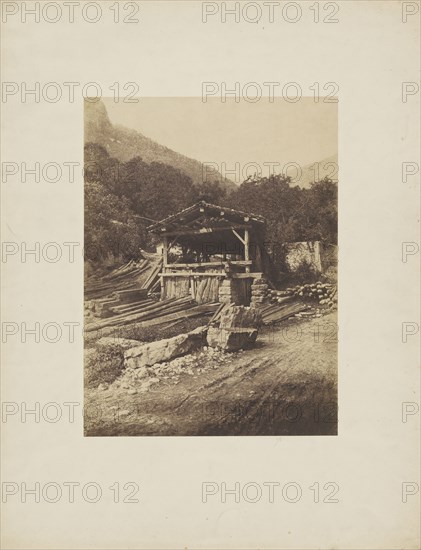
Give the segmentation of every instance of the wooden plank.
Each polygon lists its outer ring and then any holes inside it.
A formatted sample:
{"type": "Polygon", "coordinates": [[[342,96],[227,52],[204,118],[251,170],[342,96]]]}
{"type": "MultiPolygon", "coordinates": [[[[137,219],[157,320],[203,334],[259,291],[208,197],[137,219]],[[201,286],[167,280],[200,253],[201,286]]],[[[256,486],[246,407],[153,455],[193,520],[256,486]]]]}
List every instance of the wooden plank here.
{"type": "Polygon", "coordinates": [[[163,239],[163,268],[165,269],[166,265],[167,267],[168,259],[168,240],[166,236],[164,236],[163,239]]]}
{"type": "Polygon", "coordinates": [[[224,231],[229,231],[233,229],[241,229],[250,228],[250,225],[238,224],[231,224],[224,227],[201,228],[196,230],[190,229],[184,229],[169,231],[164,231],[163,233],[168,236],[175,236],[196,235],[214,233],[224,231]]]}
{"type": "Polygon", "coordinates": [[[167,264],[167,268],[176,269],[183,268],[187,268],[208,267],[222,267],[226,264],[222,261],[213,261],[215,262],[211,262],[189,263],[183,263],[171,264],[167,264]]]}
{"type": "Polygon", "coordinates": [[[133,309],[138,308],[136,307],[151,305],[152,303],[156,303],[153,299],[146,299],[136,302],[125,304],[120,305],[113,307],[113,311],[118,312],[125,312],[126,310],[133,309]]]}
{"type": "Polygon", "coordinates": [[[145,288],[149,290],[152,285],[154,284],[155,280],[160,274],[159,272],[160,272],[162,267],[162,263],[161,262],[155,266],[152,270],[149,276],[142,286],[142,288],[145,288]]]}
{"type": "Polygon", "coordinates": [[[220,277],[224,278],[227,276],[225,272],[198,272],[188,271],[184,271],[182,272],[164,273],[160,273],[161,278],[162,277],[184,277],[186,278],[194,276],[195,277],[220,277]]]}
{"type": "Polygon", "coordinates": [[[157,302],[157,304],[161,304],[161,306],[152,308],[149,307],[143,308],[138,312],[134,313],[120,315],[98,322],[85,325],[85,330],[89,332],[110,326],[118,326],[132,321],[149,319],[162,316],[166,310],[169,314],[180,310],[195,306],[195,302],[189,297],[186,298],[182,298],[178,300],[167,300],[166,303],[162,302],[157,302]]]}
{"type": "Polygon", "coordinates": [[[240,240],[243,245],[245,245],[245,239],[243,239],[235,229],[232,229],[233,234],[240,240]]]}
{"type": "Polygon", "coordinates": [[[219,302],[219,294],[220,280],[214,279],[212,281],[213,285],[212,290],[212,301],[216,301],[219,302]]]}
{"type": "MultiPolygon", "coordinates": [[[[210,303],[197,306],[191,308],[186,311],[182,311],[170,314],[157,318],[140,322],[136,325],[141,328],[153,326],[177,320],[182,320],[187,318],[191,318],[212,313],[218,307],[219,303],[210,303]]],[[[123,324],[129,324],[133,321],[128,322],[123,324]]]]}
{"type": "Polygon", "coordinates": [[[247,266],[252,266],[252,260],[246,260],[248,261],[240,260],[224,260],[226,261],[203,262],[191,263],[187,263],[167,264],[167,269],[196,269],[202,267],[224,267],[228,265],[247,266]]]}
{"type": "Polygon", "coordinates": [[[161,280],[159,278],[155,283],[150,289],[151,292],[156,292],[161,284],[161,280]]]}
{"type": "Polygon", "coordinates": [[[210,288],[212,285],[212,278],[208,277],[203,279],[202,280],[202,292],[200,298],[200,302],[198,299],[198,303],[204,303],[209,302],[210,288]]]}
{"type": "Polygon", "coordinates": [[[215,321],[217,317],[221,311],[227,304],[225,303],[221,303],[217,309],[214,313],[211,319],[210,319],[208,324],[210,324],[215,321]]]}
{"type": "Polygon", "coordinates": [[[267,312],[262,315],[264,325],[265,324],[273,323],[275,322],[279,322],[286,319],[290,316],[305,310],[307,305],[300,303],[296,303],[291,305],[285,306],[281,306],[274,312],[267,312]]]}
{"type": "MultiPolygon", "coordinates": [[[[244,231],[244,258],[247,263],[249,260],[249,231],[250,230],[246,229],[244,231]]],[[[246,268],[246,272],[250,272],[250,266],[247,265],[246,268]]]]}
{"type": "Polygon", "coordinates": [[[243,266],[252,265],[252,260],[228,260],[228,263],[234,265],[243,266]]]}
{"type": "Polygon", "coordinates": [[[263,277],[263,273],[261,272],[252,272],[248,273],[232,273],[231,276],[234,279],[238,279],[257,278],[261,278],[263,277]]]}

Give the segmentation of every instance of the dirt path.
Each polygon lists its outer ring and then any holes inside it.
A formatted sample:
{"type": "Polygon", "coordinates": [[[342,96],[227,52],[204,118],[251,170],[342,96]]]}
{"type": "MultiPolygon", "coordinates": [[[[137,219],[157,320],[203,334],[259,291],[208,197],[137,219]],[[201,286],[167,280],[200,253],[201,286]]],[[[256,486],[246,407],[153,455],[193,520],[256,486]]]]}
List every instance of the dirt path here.
{"type": "Polygon", "coordinates": [[[130,394],[125,388],[111,388],[105,391],[87,390],[85,396],[85,435],[107,436],[168,435],[184,436],[191,435],[335,435],[337,431],[337,350],[336,311],[320,318],[283,323],[272,328],[267,327],[259,335],[256,348],[237,354],[228,354],[216,366],[197,374],[181,374],[178,384],[162,379],[145,393],[130,394]]]}

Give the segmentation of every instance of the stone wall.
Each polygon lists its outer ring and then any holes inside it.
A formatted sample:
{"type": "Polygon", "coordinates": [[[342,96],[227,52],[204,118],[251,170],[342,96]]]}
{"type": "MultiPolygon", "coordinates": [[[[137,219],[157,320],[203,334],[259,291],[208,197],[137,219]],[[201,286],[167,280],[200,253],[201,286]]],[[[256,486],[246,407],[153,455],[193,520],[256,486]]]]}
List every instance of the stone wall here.
{"type": "Polygon", "coordinates": [[[285,243],[284,247],[285,255],[285,262],[291,272],[296,271],[303,262],[309,263],[316,272],[320,273],[323,271],[321,245],[320,241],[307,241],[305,242],[301,242],[285,243]]]}
{"type": "Polygon", "coordinates": [[[284,243],[284,247],[286,264],[292,272],[296,271],[299,266],[304,261],[311,265],[316,272],[321,273],[325,272],[330,268],[336,268],[337,264],[338,246],[333,244],[325,245],[319,241],[309,241],[305,242],[284,243]]]}
{"type": "Polygon", "coordinates": [[[260,278],[262,279],[254,279],[253,283],[251,287],[251,300],[250,305],[256,307],[257,307],[269,300],[269,287],[267,283],[266,279],[260,278]]]}

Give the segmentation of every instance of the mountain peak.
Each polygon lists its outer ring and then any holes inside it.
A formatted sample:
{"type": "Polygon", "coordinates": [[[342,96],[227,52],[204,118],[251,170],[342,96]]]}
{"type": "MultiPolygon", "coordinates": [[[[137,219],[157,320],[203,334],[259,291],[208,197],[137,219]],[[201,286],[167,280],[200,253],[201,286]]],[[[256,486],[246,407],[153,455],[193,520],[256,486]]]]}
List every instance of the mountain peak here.
{"type": "MultiPolygon", "coordinates": [[[[195,185],[201,186],[203,182],[203,170],[202,163],[172,150],[156,142],[137,131],[120,125],[113,125],[109,119],[106,107],[102,101],[93,101],[85,100],[84,123],[85,121],[84,134],[85,143],[91,142],[96,143],[104,147],[111,156],[125,162],[139,155],[145,163],[159,162],[170,165],[189,176],[195,185]]],[[[214,177],[225,189],[232,190],[236,188],[235,184],[222,176],[219,172],[214,172],[214,177]]]]}

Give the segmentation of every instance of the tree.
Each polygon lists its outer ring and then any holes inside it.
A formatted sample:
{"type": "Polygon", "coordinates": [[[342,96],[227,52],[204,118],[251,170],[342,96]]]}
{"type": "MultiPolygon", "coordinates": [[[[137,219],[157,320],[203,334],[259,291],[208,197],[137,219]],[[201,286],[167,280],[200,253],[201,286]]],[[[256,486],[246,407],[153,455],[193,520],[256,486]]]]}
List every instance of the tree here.
{"type": "Polygon", "coordinates": [[[228,197],[226,203],[230,207],[262,215],[267,219],[266,238],[266,245],[276,263],[280,266],[283,264],[283,257],[282,244],[288,242],[314,240],[320,240],[331,243],[337,243],[337,184],[326,178],[312,185],[310,189],[303,189],[297,186],[291,186],[291,178],[279,174],[268,177],[250,177],[242,183],[238,189],[228,197]]]}

